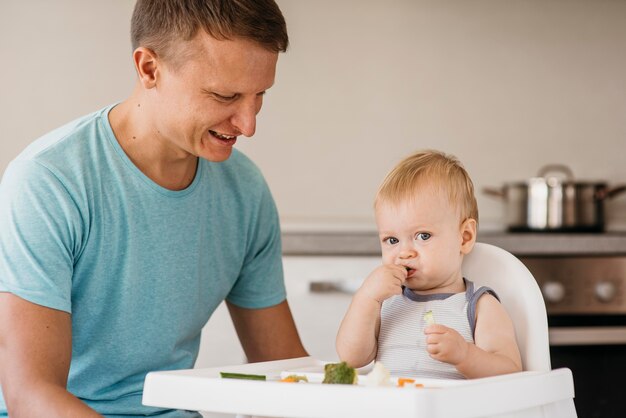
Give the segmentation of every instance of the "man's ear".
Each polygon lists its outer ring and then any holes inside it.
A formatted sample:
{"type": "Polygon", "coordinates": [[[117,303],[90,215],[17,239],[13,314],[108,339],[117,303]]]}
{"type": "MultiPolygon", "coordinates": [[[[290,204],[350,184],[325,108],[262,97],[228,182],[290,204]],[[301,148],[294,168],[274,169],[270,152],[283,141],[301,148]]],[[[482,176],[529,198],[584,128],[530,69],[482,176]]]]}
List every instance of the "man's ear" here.
{"type": "Polygon", "coordinates": [[[159,60],[155,52],[148,48],[140,47],[133,52],[133,60],[140,84],[146,89],[150,89],[156,87],[157,81],[159,60]]]}
{"type": "Polygon", "coordinates": [[[477,227],[476,220],[472,218],[468,218],[462,223],[460,227],[461,239],[461,253],[464,255],[468,254],[472,249],[476,241],[477,227]]]}

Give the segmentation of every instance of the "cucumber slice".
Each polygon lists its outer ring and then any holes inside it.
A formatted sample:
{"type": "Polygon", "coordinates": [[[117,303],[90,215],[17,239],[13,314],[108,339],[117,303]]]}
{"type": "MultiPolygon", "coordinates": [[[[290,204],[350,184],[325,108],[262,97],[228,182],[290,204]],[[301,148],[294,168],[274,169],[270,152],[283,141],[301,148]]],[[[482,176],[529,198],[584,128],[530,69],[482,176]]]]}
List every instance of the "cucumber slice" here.
{"type": "Polygon", "coordinates": [[[267,376],[263,375],[245,374],[240,373],[220,372],[221,379],[222,378],[240,379],[251,380],[260,380],[265,381],[267,376]]]}

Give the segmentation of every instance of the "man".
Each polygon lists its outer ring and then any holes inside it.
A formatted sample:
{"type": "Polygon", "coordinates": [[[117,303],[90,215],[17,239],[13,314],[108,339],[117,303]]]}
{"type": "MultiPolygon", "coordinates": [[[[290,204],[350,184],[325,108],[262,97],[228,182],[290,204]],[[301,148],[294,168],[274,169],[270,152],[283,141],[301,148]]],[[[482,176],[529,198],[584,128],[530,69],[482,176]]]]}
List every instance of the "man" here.
{"type": "Polygon", "coordinates": [[[253,136],[264,93],[273,85],[278,53],[287,49],[288,40],[284,19],[274,0],[138,0],[132,18],[133,59],[139,80],[129,99],[77,120],[37,140],[9,165],[0,186],[0,380],[3,396],[0,400],[0,416],[23,417],[108,417],[156,414],[166,417],[199,417],[190,411],[167,411],[141,406],[143,380],[148,371],[191,368],[197,355],[201,328],[224,298],[249,362],[305,356],[286,300],[282,274],[279,223],[273,199],[258,169],[233,147],[239,136],[253,136]]]}

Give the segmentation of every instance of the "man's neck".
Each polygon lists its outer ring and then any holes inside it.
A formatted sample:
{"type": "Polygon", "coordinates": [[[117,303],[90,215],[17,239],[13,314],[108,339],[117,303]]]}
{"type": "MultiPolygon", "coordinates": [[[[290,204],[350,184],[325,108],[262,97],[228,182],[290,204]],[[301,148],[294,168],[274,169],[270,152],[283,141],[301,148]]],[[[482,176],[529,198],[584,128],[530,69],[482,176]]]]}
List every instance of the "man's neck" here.
{"type": "Polygon", "coordinates": [[[109,114],[109,120],[116,139],[133,164],[148,177],[160,186],[172,190],[183,190],[191,184],[195,176],[198,162],[198,158],[179,149],[174,149],[172,145],[155,137],[150,120],[146,115],[150,113],[147,109],[142,109],[134,93],[131,97],[113,108],[109,114]]]}

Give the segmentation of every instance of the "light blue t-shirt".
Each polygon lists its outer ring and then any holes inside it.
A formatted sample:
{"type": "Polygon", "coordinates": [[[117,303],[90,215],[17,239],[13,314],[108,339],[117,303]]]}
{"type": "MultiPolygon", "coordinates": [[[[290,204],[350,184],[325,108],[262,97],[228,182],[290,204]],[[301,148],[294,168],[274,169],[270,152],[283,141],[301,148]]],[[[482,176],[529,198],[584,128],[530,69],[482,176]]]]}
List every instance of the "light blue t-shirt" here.
{"type": "MultiPolygon", "coordinates": [[[[0,291],[9,292],[37,304],[72,313],[72,360],[69,375],[68,390],[99,412],[109,417],[163,413],[162,417],[199,417],[195,412],[167,411],[141,405],[144,377],[148,371],[192,368],[197,356],[201,329],[223,299],[241,307],[260,308],[276,305],[285,299],[282,267],[279,223],[275,205],[265,181],[256,166],[237,149],[225,162],[213,163],[200,158],[194,182],[184,190],[172,191],[159,186],[142,173],[130,160],[117,142],[108,120],[110,106],[66,125],[35,141],[8,166],[0,185],[0,291]]],[[[5,404],[0,394],[0,416],[6,416],[5,404]]]]}

